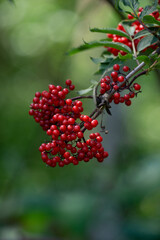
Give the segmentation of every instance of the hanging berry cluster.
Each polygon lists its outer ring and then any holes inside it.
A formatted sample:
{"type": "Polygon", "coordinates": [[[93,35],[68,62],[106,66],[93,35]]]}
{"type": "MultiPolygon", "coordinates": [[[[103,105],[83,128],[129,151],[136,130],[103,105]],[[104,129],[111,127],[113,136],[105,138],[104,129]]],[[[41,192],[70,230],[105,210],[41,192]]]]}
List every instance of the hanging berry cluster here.
{"type": "Polygon", "coordinates": [[[58,165],[62,167],[71,163],[77,165],[79,161],[83,161],[87,162],[95,157],[101,163],[104,159],[104,158],[108,157],[108,152],[105,152],[103,147],[101,143],[103,139],[99,133],[91,133],[88,140],[85,140],[84,133],[86,129],[90,131],[98,125],[98,121],[86,115],[81,114],[83,111],[82,102],[78,100],[72,101],[72,99],[65,99],[70,90],[75,89],[70,79],[66,80],[66,86],[69,88],[63,88],[60,86],[49,85],[49,91],[36,92],[33,102],[30,106],[31,108],[29,114],[34,117],[35,121],[40,124],[44,131],[50,136],[51,140],[47,143],[42,143],[39,149],[41,153],[42,160],[48,165],[52,167],[58,165]]]}

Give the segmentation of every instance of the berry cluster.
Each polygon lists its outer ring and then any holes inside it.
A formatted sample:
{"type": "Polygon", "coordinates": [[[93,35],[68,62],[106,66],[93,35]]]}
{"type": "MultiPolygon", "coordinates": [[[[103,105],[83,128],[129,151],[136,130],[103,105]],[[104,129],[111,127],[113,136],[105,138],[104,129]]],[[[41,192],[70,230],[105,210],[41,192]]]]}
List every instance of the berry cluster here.
{"type": "Polygon", "coordinates": [[[79,117],[79,113],[84,110],[82,109],[84,108],[76,106],[71,107],[73,101],[69,100],[68,100],[67,104],[65,100],[64,100],[69,92],[69,90],[74,90],[75,86],[72,83],[70,79],[69,79],[67,80],[66,81],[66,88],[63,88],[60,86],[49,85],[49,91],[43,91],[42,93],[38,92],[35,93],[35,97],[33,98],[33,102],[30,106],[31,108],[29,112],[30,115],[34,117],[35,121],[40,124],[44,131],[48,130],[50,127],[54,122],[52,118],[54,114],[59,113],[67,112],[72,110],[73,112],[73,116],[74,118],[79,117]]]}
{"type": "Polygon", "coordinates": [[[40,125],[52,139],[47,143],[42,143],[39,149],[41,153],[42,160],[48,165],[52,167],[58,165],[62,167],[71,163],[76,165],[82,160],[86,162],[95,157],[101,163],[104,159],[104,158],[108,157],[108,152],[105,152],[103,147],[101,143],[103,139],[99,133],[91,133],[88,140],[85,140],[84,135],[85,130],[91,130],[98,125],[98,121],[89,117],[89,116],[81,114],[83,111],[82,102],[78,100],[65,99],[70,90],[73,90],[75,87],[70,80],[66,80],[66,84],[67,88],[62,89],[62,87],[60,86],[49,85],[49,91],[44,91],[41,93],[37,92],[33,98],[33,102],[30,106],[31,108],[29,114],[34,117],[35,121],[39,123],[40,125]]]}
{"type": "MultiPolygon", "coordinates": [[[[111,34],[107,34],[108,37],[112,39],[113,42],[118,42],[122,43],[126,45],[130,48],[132,49],[132,44],[131,40],[130,40],[125,37],[119,36],[120,35],[111,34]]],[[[130,25],[135,27],[134,35],[138,33],[139,32],[144,29],[143,25],[137,20],[136,20],[130,25]]],[[[120,51],[121,55],[126,55],[127,53],[121,50],[116,49],[111,47],[107,47],[107,50],[113,54],[115,56],[117,56],[120,51]]],[[[156,20],[160,21],[159,12],[157,11],[155,11],[149,15],[153,16],[156,20]]],[[[136,49],[139,42],[143,37],[141,37],[139,38],[134,40],[134,44],[136,49]]],[[[125,32],[126,32],[122,24],[118,24],[118,25],[117,29],[122,31],[125,32]]],[[[139,9],[138,16],[140,15],[143,10],[143,9],[141,6],[139,9]]],[[[157,45],[152,45],[148,48],[156,49],[157,47],[157,45]]],[[[128,19],[134,19],[133,15],[129,14],[128,15],[128,19]]],[[[143,50],[144,52],[147,48],[143,50]]]]}
{"type": "Polygon", "coordinates": [[[127,66],[123,66],[122,70],[124,71],[122,73],[120,70],[120,66],[117,64],[116,63],[113,67],[113,71],[112,71],[110,76],[105,76],[105,77],[101,79],[101,84],[100,93],[102,96],[105,92],[106,93],[109,95],[111,94],[114,89],[115,91],[115,92],[111,97],[109,100],[110,104],[113,100],[115,104],[124,103],[128,106],[132,105],[131,104],[131,100],[130,99],[135,97],[139,91],[140,91],[141,87],[138,83],[131,84],[127,81],[124,82],[125,78],[125,76],[124,72],[128,72],[129,71],[129,67],[127,66]],[[127,90],[130,92],[128,93],[127,93],[123,96],[122,97],[120,93],[125,90],[127,90]],[[125,82],[124,83],[124,84],[121,83],[125,82]],[[118,85],[121,84],[120,86],[118,85]]]}

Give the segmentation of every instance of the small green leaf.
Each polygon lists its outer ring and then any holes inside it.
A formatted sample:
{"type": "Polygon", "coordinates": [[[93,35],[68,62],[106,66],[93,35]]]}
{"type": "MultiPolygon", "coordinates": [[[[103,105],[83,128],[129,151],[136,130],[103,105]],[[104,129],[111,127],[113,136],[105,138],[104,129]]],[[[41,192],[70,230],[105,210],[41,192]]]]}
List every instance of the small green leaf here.
{"type": "Polygon", "coordinates": [[[145,15],[148,15],[153,12],[157,9],[158,1],[159,0],[154,0],[152,5],[150,5],[152,6],[148,5],[145,7],[144,8],[139,17],[140,17],[141,20],[145,15]]]}
{"type": "Polygon", "coordinates": [[[127,6],[131,8],[131,9],[136,11],[139,5],[139,4],[138,0],[121,0],[121,2],[125,5],[123,6],[127,6]]]}
{"type": "Polygon", "coordinates": [[[127,22],[123,21],[122,24],[124,28],[129,35],[129,36],[133,36],[134,35],[135,27],[136,26],[130,26],[130,22],[127,22]]]}
{"type": "Polygon", "coordinates": [[[120,7],[120,0],[116,0],[115,4],[116,2],[116,8],[121,12],[125,12],[125,10],[120,7]]]}
{"type": "Polygon", "coordinates": [[[150,32],[144,29],[145,30],[142,30],[136,34],[134,35],[134,39],[137,39],[144,36],[150,35],[150,32]]]}
{"type": "Polygon", "coordinates": [[[80,90],[78,92],[79,95],[84,95],[92,91],[93,90],[93,86],[90,87],[86,89],[80,90]]]}
{"type": "MultiPolygon", "coordinates": [[[[71,49],[71,50],[67,52],[67,55],[72,55],[80,52],[86,50],[97,47],[102,46],[104,45],[101,44],[101,40],[99,41],[94,41],[87,43],[88,42],[84,42],[84,44],[79,46],[79,47],[71,49]]],[[[103,39],[102,41],[104,41],[103,39]]]]}
{"type": "Polygon", "coordinates": [[[106,59],[102,57],[98,58],[96,58],[90,57],[90,58],[95,64],[99,64],[99,63],[107,61],[106,60],[106,59]]]}
{"type": "Polygon", "coordinates": [[[124,60],[132,59],[133,57],[134,56],[130,53],[129,53],[125,55],[124,56],[119,53],[119,55],[118,53],[119,59],[124,60]]]}
{"type": "Polygon", "coordinates": [[[130,36],[126,33],[123,31],[117,29],[111,28],[102,28],[104,29],[96,28],[91,28],[90,31],[93,32],[105,33],[116,34],[116,35],[125,37],[129,39],[130,39],[130,36]]]}
{"type": "Polygon", "coordinates": [[[147,36],[140,40],[139,44],[138,42],[137,50],[140,51],[141,51],[147,47],[148,47],[153,44],[157,42],[158,40],[155,36],[151,35],[150,35],[148,36],[147,36]]]}
{"type": "Polygon", "coordinates": [[[149,57],[145,55],[140,55],[142,56],[138,56],[137,59],[137,60],[147,63],[145,64],[149,64],[151,61],[149,57]]]}
{"type": "Polygon", "coordinates": [[[113,42],[101,40],[99,41],[93,41],[80,46],[78,48],[74,48],[70,50],[67,54],[71,55],[79,52],[93,48],[102,46],[107,47],[111,47],[116,49],[121,50],[125,52],[130,53],[132,52],[130,48],[124,44],[122,43],[117,42],[113,42]]]}
{"type": "Polygon", "coordinates": [[[89,81],[94,85],[94,86],[98,84],[99,83],[95,80],[93,79],[89,81]]]}
{"type": "Polygon", "coordinates": [[[154,67],[154,69],[160,69],[160,63],[158,62],[154,67]]]}
{"type": "Polygon", "coordinates": [[[156,24],[160,26],[160,21],[157,21],[154,17],[150,15],[147,15],[143,17],[143,22],[146,23],[156,24]]]}
{"type": "Polygon", "coordinates": [[[115,64],[119,64],[120,65],[124,62],[118,58],[120,57],[117,57],[111,61],[107,64],[101,63],[100,65],[100,69],[98,70],[103,70],[107,72],[105,73],[112,71],[113,69],[113,65],[115,64]]]}

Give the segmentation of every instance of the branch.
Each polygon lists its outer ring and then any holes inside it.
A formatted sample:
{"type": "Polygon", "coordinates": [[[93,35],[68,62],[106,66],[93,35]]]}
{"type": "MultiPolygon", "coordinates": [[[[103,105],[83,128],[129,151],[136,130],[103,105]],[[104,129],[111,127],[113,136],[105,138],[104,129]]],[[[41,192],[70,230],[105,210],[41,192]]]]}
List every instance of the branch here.
{"type": "Polygon", "coordinates": [[[72,101],[80,99],[92,99],[94,97],[92,96],[78,96],[70,99],[72,100],[72,101]]]}

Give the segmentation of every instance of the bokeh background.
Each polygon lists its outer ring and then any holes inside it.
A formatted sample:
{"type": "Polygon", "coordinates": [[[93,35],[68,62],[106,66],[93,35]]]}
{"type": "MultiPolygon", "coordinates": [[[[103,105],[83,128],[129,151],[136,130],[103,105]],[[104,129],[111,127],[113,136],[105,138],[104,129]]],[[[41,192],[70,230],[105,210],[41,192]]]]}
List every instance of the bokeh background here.
{"type": "MultiPolygon", "coordinates": [[[[77,166],[67,166],[63,168],[54,168],[46,167],[42,161],[38,149],[40,144],[47,139],[46,135],[28,114],[30,104],[36,91],[47,90],[49,84],[58,84],[64,86],[65,79],[71,78],[78,90],[88,88],[90,79],[98,79],[93,75],[97,67],[90,60],[90,56],[96,57],[103,49],[98,49],[78,54],[70,57],[65,54],[68,50],[82,43],[83,40],[90,41],[101,36],[90,32],[88,27],[116,27],[121,18],[112,6],[110,1],[90,0],[16,0],[14,4],[6,0],[0,0],[0,111],[1,115],[0,134],[0,240],[29,240],[33,239],[56,240],[140,240],[160,240],[160,105],[160,83],[157,73],[153,73],[138,80],[142,87],[143,91],[130,107],[124,106],[117,106],[112,109],[112,117],[105,115],[104,121],[109,131],[108,135],[104,137],[104,149],[109,151],[110,157],[100,164],[94,160],[88,163],[81,163],[77,166]]],[[[85,112],[89,113],[93,105],[91,100],[85,104],[85,112]]],[[[140,1],[143,5],[146,1],[140,1]]]]}

